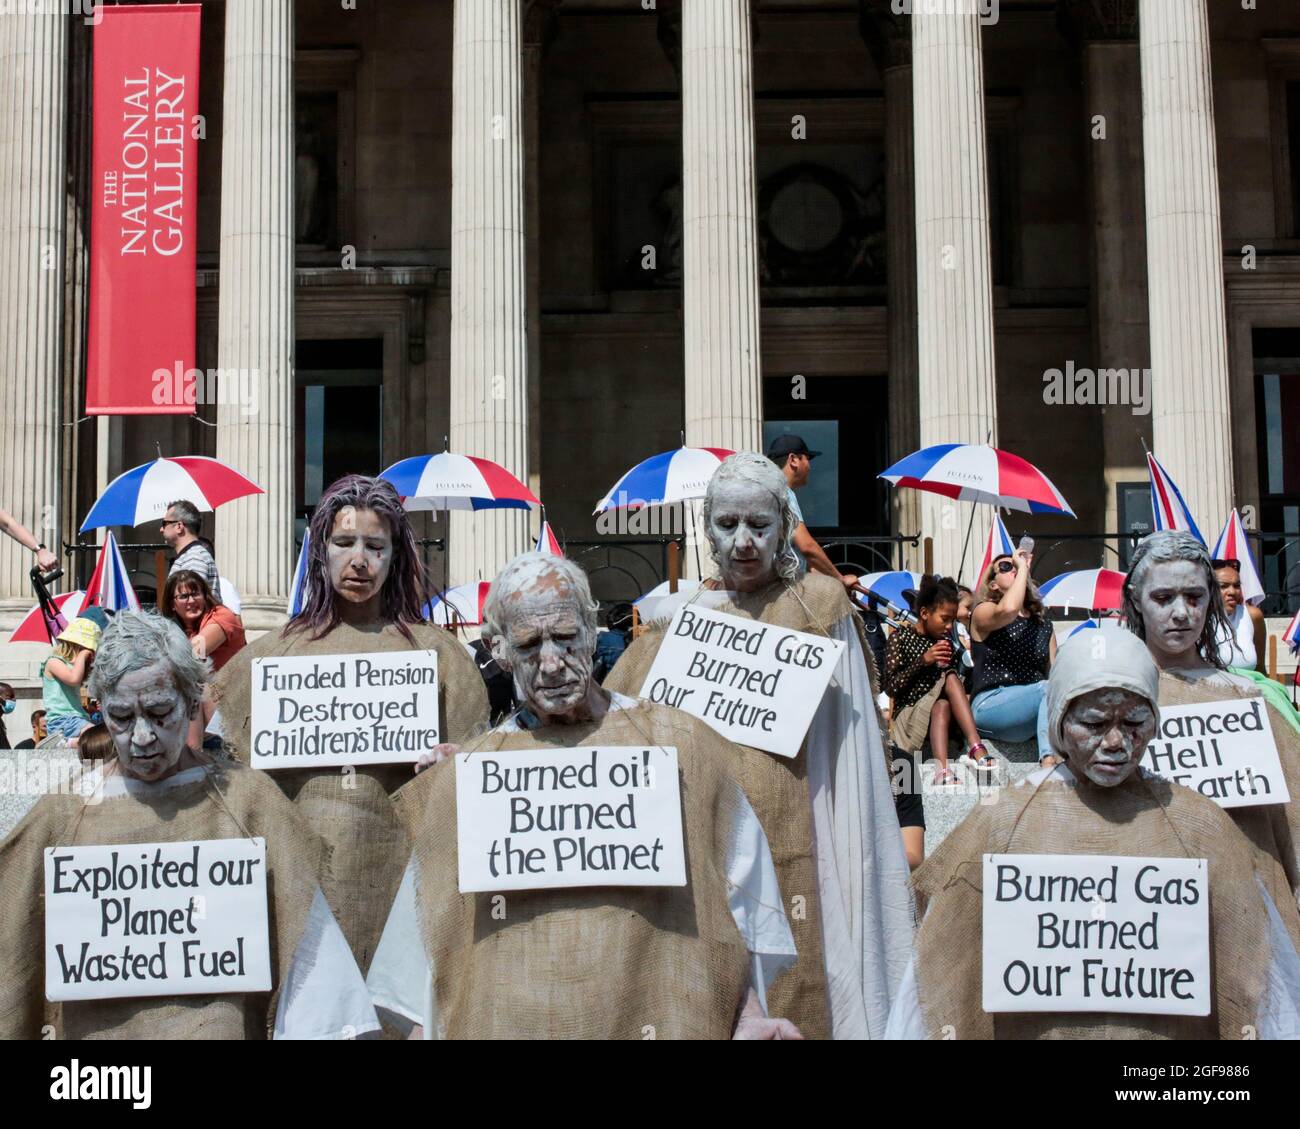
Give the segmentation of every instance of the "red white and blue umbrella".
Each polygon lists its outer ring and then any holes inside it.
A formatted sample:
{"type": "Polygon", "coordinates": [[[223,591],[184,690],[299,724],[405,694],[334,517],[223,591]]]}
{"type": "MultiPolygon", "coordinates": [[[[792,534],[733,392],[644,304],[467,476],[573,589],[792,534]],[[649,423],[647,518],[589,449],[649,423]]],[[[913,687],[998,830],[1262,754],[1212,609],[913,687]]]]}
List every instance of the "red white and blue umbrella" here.
{"type": "Polygon", "coordinates": [[[526,509],[540,504],[539,499],[510,471],[489,459],[445,452],[437,455],[418,456],[402,460],[383,471],[379,476],[393,485],[408,511],[432,511],[504,509],[526,509]]]}
{"type": "Polygon", "coordinates": [[[1239,573],[1243,596],[1246,603],[1258,605],[1264,601],[1266,594],[1259,576],[1238,511],[1234,507],[1211,553],[1213,560],[1237,560],[1240,565],[1239,573]]]}
{"type": "Polygon", "coordinates": [[[213,458],[202,456],[181,456],[172,458],[161,458],[128,471],[114,480],[95,503],[82,527],[81,532],[111,526],[136,526],[161,519],[171,503],[178,500],[188,500],[200,511],[213,511],[219,506],[239,498],[264,492],[261,488],[236,470],[213,458]]]}
{"type": "Polygon", "coordinates": [[[563,557],[564,552],[549,523],[544,520],[535,545],[535,551],[563,557]]]}
{"type": "Polygon", "coordinates": [[[1040,588],[1040,595],[1043,603],[1048,606],[1097,610],[1120,610],[1123,606],[1123,586],[1126,574],[1115,570],[1102,568],[1067,572],[1045,582],[1040,588]]]}
{"type": "Polygon", "coordinates": [[[141,606],[131,582],[118,546],[113,534],[109,533],[100,551],[95,569],[87,588],[88,597],[84,606],[97,606],[113,612],[124,611],[139,611],[141,606]]]}
{"type": "Polygon", "coordinates": [[[1065,499],[1043,472],[1021,457],[985,444],[940,444],[920,450],[899,461],[879,475],[896,486],[922,490],[955,500],[987,504],[1032,513],[1062,513],[1075,516],[1065,499]]]}
{"type": "MultiPolygon", "coordinates": [[[[910,610],[910,602],[904,594],[906,590],[919,590],[921,583],[921,574],[911,571],[900,570],[892,571],[874,572],[860,578],[858,584],[879,599],[891,604],[897,610],[905,612],[910,610]]],[[[859,595],[859,602],[866,603],[859,595]]]]}
{"type": "Polygon", "coordinates": [[[302,613],[309,599],[310,587],[308,580],[308,565],[310,554],[310,530],[304,532],[303,543],[294,570],[288,607],[288,618],[293,619],[302,613]]]}
{"type": "Polygon", "coordinates": [[[481,581],[451,588],[431,599],[424,608],[424,614],[430,622],[446,626],[482,624],[483,618],[483,606],[490,588],[490,581],[481,581]]]}
{"type": "Polygon", "coordinates": [[[1011,555],[1015,548],[1010,535],[1000,515],[995,514],[990,529],[984,557],[976,576],[976,584],[983,583],[993,560],[998,557],[1011,555]]]}
{"type": "Polygon", "coordinates": [[[1194,520],[1179,488],[1167,471],[1156,459],[1149,451],[1147,457],[1154,531],[1179,530],[1189,532],[1205,545],[1205,540],[1194,520]]]}
{"type": "Polygon", "coordinates": [[[1282,642],[1294,653],[1300,653],[1300,612],[1296,613],[1282,634],[1282,642]]]}
{"type": "Polygon", "coordinates": [[[721,462],[736,452],[719,448],[694,448],[684,446],[678,449],[658,454],[638,464],[623,475],[597,506],[593,515],[616,509],[638,509],[646,506],[683,502],[704,497],[709,481],[721,462]]]}
{"type": "MultiPolygon", "coordinates": [[[[38,604],[27,613],[12,633],[9,641],[15,643],[25,642],[49,645],[50,641],[41,606],[38,604]]],[[[86,601],[86,593],[78,590],[72,592],[53,595],[52,600],[63,622],[51,625],[60,631],[79,614],[86,601]]]]}

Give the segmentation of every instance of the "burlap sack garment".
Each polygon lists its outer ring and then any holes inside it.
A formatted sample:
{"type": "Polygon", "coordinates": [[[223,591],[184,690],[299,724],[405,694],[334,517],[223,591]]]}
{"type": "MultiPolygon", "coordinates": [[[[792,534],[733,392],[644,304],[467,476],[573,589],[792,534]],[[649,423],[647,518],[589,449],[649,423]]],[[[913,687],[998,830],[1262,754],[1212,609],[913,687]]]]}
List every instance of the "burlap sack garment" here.
{"type": "Polygon", "coordinates": [[[393,801],[415,844],[416,892],[420,929],[433,966],[440,1033],[443,1038],[604,1039],[730,1039],[748,982],[750,957],[729,909],[725,866],[739,791],[726,772],[725,740],[687,714],[645,702],[628,711],[613,711],[596,723],[490,735],[474,756],[508,756],[510,750],[541,750],[603,744],[678,748],[688,885],[680,888],[622,887],[540,890],[504,893],[504,917],[493,913],[495,895],[458,893],[455,768],[449,760],[426,772],[398,792],[393,801]]]}
{"type": "MultiPolygon", "coordinates": [[[[1136,776],[1122,785],[1106,789],[1048,778],[1039,785],[1005,788],[996,804],[977,808],[913,874],[918,915],[925,915],[918,932],[915,960],[919,999],[928,1037],[970,1039],[1242,1039],[1256,1026],[1271,955],[1267,910],[1256,883],[1257,874],[1270,890],[1283,881],[1274,862],[1245,839],[1218,805],[1179,785],[1136,776]],[[1212,985],[1215,1005],[1210,1017],[1196,1017],[1101,1013],[985,1013],[982,1008],[982,857],[985,853],[1074,854],[1207,858],[1209,875],[1212,985]]],[[[1293,934],[1297,909],[1283,902],[1277,908],[1293,934]]]]}
{"type": "Polygon", "coordinates": [[[272,1034],[280,990],[303,934],[316,889],[324,875],[326,849],[265,775],[222,760],[199,782],[163,787],[146,795],[131,793],[88,806],[77,796],[45,795],[0,847],[0,1028],[0,1039],[42,1037],[42,1024],[51,1024],[57,1039],[264,1039],[272,1034]],[[255,994],[124,998],[49,1004],[45,1000],[44,937],[44,848],[57,846],[103,845],[241,838],[246,836],[266,839],[272,992],[255,994]]]}
{"type": "MultiPolygon", "coordinates": [[[[830,1021],[824,960],[805,742],[797,758],[786,758],[727,742],[731,773],[740,782],[768,837],[787,913],[795,896],[804,897],[804,914],[789,915],[799,957],[794,967],[782,974],[770,988],[768,1014],[792,1020],[807,1038],[830,1038],[830,1021]]],[[[779,582],[721,605],[708,605],[712,610],[824,637],[844,616],[852,616],[871,678],[873,698],[879,686],[869,646],[841,583],[811,572],[792,585],[779,582]]],[[[604,683],[606,689],[637,697],[668,629],[666,621],[652,624],[625,652],[604,683]]],[[[877,711],[877,723],[885,730],[877,711]]]]}
{"type": "MultiPolygon", "coordinates": [[[[1300,895],[1300,734],[1264,698],[1284,778],[1292,800],[1287,804],[1274,804],[1224,809],[1249,840],[1280,864],[1294,896],[1300,895]]],[[[1184,705],[1202,702],[1263,697],[1252,690],[1211,681],[1190,681],[1170,672],[1161,671],[1159,699],[1161,705],[1184,705]]]]}
{"type": "MultiPolygon", "coordinates": [[[[392,810],[389,795],[413,777],[410,764],[358,766],[352,774],[336,768],[281,770],[268,774],[295,803],[314,831],[323,839],[329,852],[324,892],[364,975],[368,970],[410,854],[409,840],[392,810]]],[[[448,630],[426,624],[412,626],[414,645],[392,625],[364,630],[342,623],[323,638],[314,642],[306,632],[285,636],[272,632],[238,653],[222,670],[215,685],[225,738],[233,756],[247,763],[251,724],[251,676],[253,659],[277,656],[321,656],[431,649],[437,653],[439,668],[439,706],[443,741],[462,742],[488,726],[487,692],[472,658],[448,630]]]]}

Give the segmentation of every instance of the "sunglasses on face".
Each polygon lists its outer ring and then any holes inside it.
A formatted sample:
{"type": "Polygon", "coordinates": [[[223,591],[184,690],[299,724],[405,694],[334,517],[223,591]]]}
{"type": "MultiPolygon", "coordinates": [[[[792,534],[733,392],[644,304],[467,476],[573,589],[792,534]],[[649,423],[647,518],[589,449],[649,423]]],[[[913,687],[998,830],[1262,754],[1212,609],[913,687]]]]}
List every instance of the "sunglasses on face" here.
{"type": "Polygon", "coordinates": [[[996,567],[996,571],[1001,574],[1011,573],[1016,570],[1016,564],[1010,560],[1003,560],[998,563],[996,567]]]}

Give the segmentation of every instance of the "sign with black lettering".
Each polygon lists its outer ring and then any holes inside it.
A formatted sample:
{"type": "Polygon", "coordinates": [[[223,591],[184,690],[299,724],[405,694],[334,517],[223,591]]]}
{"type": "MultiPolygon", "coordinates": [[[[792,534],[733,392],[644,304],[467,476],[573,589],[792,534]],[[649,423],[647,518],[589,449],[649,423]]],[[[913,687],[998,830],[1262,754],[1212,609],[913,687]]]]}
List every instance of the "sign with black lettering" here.
{"type": "Polygon", "coordinates": [[[833,639],[789,629],[685,604],[674,614],[639,697],[689,712],[732,741],[788,758],[797,756],[811,721],[841,658],[845,644],[833,639]]]}
{"type": "Polygon", "coordinates": [[[1250,698],[1160,707],[1160,730],[1143,755],[1141,764],[1153,773],[1196,790],[1225,808],[1287,803],[1291,800],[1282,770],[1264,698],[1250,698]]]}
{"type": "Polygon", "coordinates": [[[107,846],[52,847],[44,851],[46,997],[52,1001],[270,991],[271,984],[265,840],[257,838],[107,846]]]}
{"type": "Polygon", "coordinates": [[[362,654],[263,658],[252,663],[250,764],[257,769],[274,769],[413,762],[440,742],[437,654],[432,649],[362,654]]]}
{"type": "Polygon", "coordinates": [[[1212,1009],[1210,961],[1208,863],[1203,859],[1079,855],[987,854],[983,855],[983,1007],[986,1012],[1112,1012],[1206,1016],[1212,1009]]]}
{"type": "Polygon", "coordinates": [[[683,886],[687,883],[676,747],[602,746],[570,749],[462,753],[455,756],[459,885],[460,892],[596,886],[683,886]]]}

